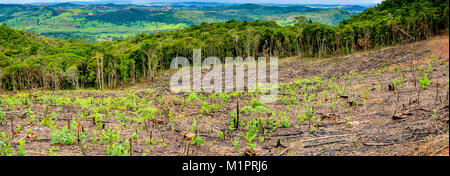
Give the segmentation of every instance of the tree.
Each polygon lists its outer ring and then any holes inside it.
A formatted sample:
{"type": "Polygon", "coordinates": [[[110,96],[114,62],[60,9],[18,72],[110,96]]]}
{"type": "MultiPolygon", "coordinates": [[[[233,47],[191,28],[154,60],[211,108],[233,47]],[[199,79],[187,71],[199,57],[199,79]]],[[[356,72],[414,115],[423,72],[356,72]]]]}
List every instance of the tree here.
{"type": "Polygon", "coordinates": [[[47,76],[49,84],[54,90],[58,90],[60,89],[61,81],[62,76],[63,78],[63,74],[62,69],[57,65],[59,64],[53,61],[54,62],[50,62],[45,68],[46,78],[47,76]]]}
{"type": "Polygon", "coordinates": [[[97,77],[96,75],[97,80],[97,84],[99,89],[102,90],[104,89],[104,78],[103,73],[104,67],[103,63],[104,57],[104,53],[101,51],[97,51],[94,58],[96,60],[97,72],[97,77]]]}
{"type": "Polygon", "coordinates": [[[72,85],[73,85],[75,89],[79,89],[80,88],[79,84],[78,69],[76,66],[71,66],[71,68],[70,66],[66,72],[66,75],[72,83],[72,85]]]}

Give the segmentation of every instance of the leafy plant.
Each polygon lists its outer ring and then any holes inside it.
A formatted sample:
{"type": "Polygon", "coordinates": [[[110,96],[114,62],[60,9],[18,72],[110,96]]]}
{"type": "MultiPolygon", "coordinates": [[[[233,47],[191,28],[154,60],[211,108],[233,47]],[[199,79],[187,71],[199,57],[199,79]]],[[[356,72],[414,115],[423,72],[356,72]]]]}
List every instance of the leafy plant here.
{"type": "Polygon", "coordinates": [[[316,130],[314,126],[311,126],[311,128],[309,130],[310,133],[314,133],[316,130]]]}
{"type": "Polygon", "coordinates": [[[5,121],[5,117],[4,119],[5,116],[5,113],[3,111],[1,105],[0,107],[0,124],[1,124],[5,121]]]}
{"type": "Polygon", "coordinates": [[[52,118],[49,118],[45,117],[39,122],[42,126],[46,126],[49,127],[53,126],[53,122],[52,118]]]}
{"type": "Polygon", "coordinates": [[[437,114],[437,110],[433,110],[433,112],[432,116],[434,120],[437,120],[438,118],[437,114]]]}
{"type": "Polygon", "coordinates": [[[152,138],[150,139],[144,139],[145,142],[143,143],[146,145],[155,145],[159,143],[152,138]]]}
{"type": "Polygon", "coordinates": [[[193,119],[193,121],[191,127],[191,132],[195,134],[199,133],[198,132],[198,125],[196,119],[193,119]]]}
{"type": "Polygon", "coordinates": [[[255,99],[252,99],[251,104],[251,106],[245,106],[239,111],[242,113],[246,115],[254,114],[257,113],[261,114],[272,113],[272,111],[264,106],[264,104],[255,99]]]}
{"type": "Polygon", "coordinates": [[[202,102],[202,106],[200,112],[202,114],[212,113],[212,112],[216,111],[221,108],[221,106],[216,104],[209,104],[206,102],[202,102]]]}
{"type": "Polygon", "coordinates": [[[57,156],[57,153],[55,152],[53,152],[59,150],[59,147],[51,147],[51,148],[48,153],[48,156],[57,156]]]}
{"type": "Polygon", "coordinates": [[[364,90],[362,95],[364,99],[367,99],[365,100],[369,99],[369,94],[370,88],[367,86],[365,90],[364,90]]]}
{"type": "Polygon", "coordinates": [[[420,79],[419,82],[420,86],[424,89],[428,89],[427,88],[431,83],[429,79],[427,77],[428,73],[425,73],[423,79],[420,79]]]}
{"type": "Polygon", "coordinates": [[[225,137],[224,133],[221,131],[219,131],[218,136],[220,138],[224,139],[225,137]]]}
{"type": "Polygon", "coordinates": [[[235,137],[233,141],[233,145],[235,149],[239,148],[240,144],[239,143],[240,137],[235,137]]]}
{"type": "Polygon", "coordinates": [[[129,142],[125,140],[124,145],[117,143],[112,144],[111,146],[107,146],[107,147],[106,151],[108,155],[109,154],[113,156],[128,156],[130,155],[129,146],[129,142]]]}
{"type": "Polygon", "coordinates": [[[247,126],[246,127],[247,131],[244,133],[242,133],[242,136],[247,140],[247,144],[250,145],[253,140],[257,137],[258,129],[258,125],[259,125],[258,121],[252,118],[252,119],[247,122],[247,126]]]}
{"type": "Polygon", "coordinates": [[[9,142],[11,139],[11,137],[6,137],[6,136],[5,132],[0,132],[0,156],[11,156],[12,154],[13,148],[11,146],[11,142],[9,142]]]}
{"type": "Polygon", "coordinates": [[[66,145],[71,145],[75,142],[76,138],[76,136],[70,132],[66,126],[62,128],[58,130],[59,129],[55,129],[51,131],[51,142],[54,143],[66,145]]]}
{"type": "Polygon", "coordinates": [[[157,116],[158,113],[158,109],[151,107],[147,107],[143,108],[140,108],[137,112],[140,116],[144,118],[144,120],[148,120],[153,119],[157,116]]]}
{"type": "Polygon", "coordinates": [[[433,68],[431,63],[428,64],[427,73],[430,74],[433,72],[433,68]]]}
{"type": "Polygon", "coordinates": [[[19,142],[17,154],[20,156],[26,156],[25,142],[27,141],[23,140],[19,142]]]}
{"type": "Polygon", "coordinates": [[[198,97],[196,92],[191,92],[188,94],[187,101],[188,103],[192,103],[196,101],[201,101],[200,97],[198,97]]]}
{"type": "Polygon", "coordinates": [[[228,119],[229,125],[229,127],[230,131],[234,131],[235,129],[236,123],[240,123],[239,122],[235,122],[236,117],[235,119],[235,117],[233,118],[229,120],[228,119]]]}
{"type": "Polygon", "coordinates": [[[348,118],[345,118],[346,122],[345,124],[346,126],[350,126],[351,122],[351,121],[350,117],[346,117],[348,118]]]}
{"type": "Polygon", "coordinates": [[[281,118],[281,127],[285,128],[289,128],[291,124],[290,123],[290,118],[285,116],[281,118]]]}
{"type": "Polygon", "coordinates": [[[191,140],[191,144],[201,146],[204,142],[205,140],[199,135],[195,135],[191,140]]]}

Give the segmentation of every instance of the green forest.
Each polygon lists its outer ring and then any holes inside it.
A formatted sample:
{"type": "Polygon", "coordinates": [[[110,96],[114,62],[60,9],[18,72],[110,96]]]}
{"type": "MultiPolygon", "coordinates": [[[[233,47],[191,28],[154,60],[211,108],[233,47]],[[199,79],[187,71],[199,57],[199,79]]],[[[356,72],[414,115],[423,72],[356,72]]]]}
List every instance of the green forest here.
{"type": "Polygon", "coordinates": [[[200,4],[188,5],[157,5],[149,6],[145,5],[117,4],[80,4],[62,3],[64,4],[46,5],[26,5],[0,4],[0,23],[5,23],[9,26],[15,29],[22,29],[49,37],[64,38],[81,38],[88,39],[92,41],[98,41],[114,39],[122,39],[133,36],[143,32],[149,33],[182,29],[205,22],[210,23],[221,22],[225,22],[233,19],[239,21],[275,21],[279,24],[284,25],[291,25],[295,21],[295,17],[304,16],[313,21],[331,25],[336,25],[341,21],[357,14],[357,12],[366,8],[361,6],[316,6],[312,7],[304,6],[290,6],[286,7],[257,5],[255,4],[223,5],[219,4],[211,6],[205,6],[200,4]]]}
{"type": "MultiPolygon", "coordinates": [[[[72,38],[65,40],[45,37],[25,30],[17,30],[7,26],[8,21],[0,26],[0,87],[5,90],[22,90],[40,88],[56,90],[65,89],[93,88],[100,89],[114,89],[154,78],[158,71],[167,69],[172,58],[179,56],[191,58],[193,49],[202,48],[202,56],[216,56],[222,59],[232,56],[249,57],[270,56],[287,57],[291,56],[310,57],[326,57],[334,55],[344,55],[357,51],[426,39],[431,36],[439,34],[448,29],[449,23],[448,14],[449,0],[385,0],[378,6],[370,8],[335,25],[322,24],[314,21],[304,16],[297,16],[292,25],[281,25],[275,21],[245,21],[222,19],[229,21],[221,22],[195,24],[188,28],[163,32],[143,33],[124,39],[92,43],[85,40],[72,38]]],[[[42,23],[34,19],[30,19],[30,23],[42,23]]],[[[101,21],[102,16],[94,17],[101,21]]]]}

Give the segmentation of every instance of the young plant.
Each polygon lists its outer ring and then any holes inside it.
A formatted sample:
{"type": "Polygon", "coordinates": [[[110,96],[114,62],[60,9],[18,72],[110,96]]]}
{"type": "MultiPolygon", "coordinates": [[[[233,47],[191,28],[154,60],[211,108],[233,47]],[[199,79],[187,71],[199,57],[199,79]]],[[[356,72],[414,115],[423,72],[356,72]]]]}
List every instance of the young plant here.
{"type": "Polygon", "coordinates": [[[433,110],[433,112],[432,116],[434,120],[437,120],[438,118],[437,114],[437,110],[433,110]]]}
{"type": "Polygon", "coordinates": [[[129,156],[130,154],[129,147],[129,143],[127,139],[124,143],[124,145],[117,143],[112,144],[111,146],[107,146],[106,151],[106,153],[111,155],[114,156],[129,156]]]}
{"type": "Polygon", "coordinates": [[[333,111],[338,103],[336,102],[332,102],[330,105],[330,110],[333,111]]]}
{"type": "Polygon", "coordinates": [[[425,73],[423,79],[419,80],[419,82],[420,86],[424,89],[427,89],[428,87],[431,83],[429,79],[427,77],[428,73],[425,73]]]}
{"type": "Polygon", "coordinates": [[[309,130],[310,133],[314,133],[315,131],[315,127],[313,125],[309,130]]]}
{"type": "Polygon", "coordinates": [[[249,115],[257,113],[260,114],[272,113],[272,111],[264,106],[264,104],[255,99],[254,98],[251,102],[251,106],[245,106],[239,111],[242,113],[246,115],[249,115]]]}
{"type": "Polygon", "coordinates": [[[51,147],[51,148],[48,153],[48,156],[57,156],[57,153],[55,152],[53,152],[59,150],[59,147],[51,147]]]}
{"type": "Polygon", "coordinates": [[[364,99],[367,99],[365,100],[369,99],[369,93],[370,89],[368,85],[364,91],[363,90],[363,95],[362,95],[364,99]]]}
{"type": "Polygon", "coordinates": [[[218,136],[220,138],[224,139],[225,137],[224,133],[221,131],[219,131],[218,136]]]}
{"type": "Polygon", "coordinates": [[[345,118],[346,120],[346,124],[344,125],[349,126],[351,125],[351,121],[350,117],[345,118]]]}
{"type": "Polygon", "coordinates": [[[191,140],[191,144],[201,146],[204,142],[205,140],[199,135],[195,135],[191,140]]]}
{"type": "Polygon", "coordinates": [[[200,101],[201,99],[202,98],[198,97],[196,92],[191,92],[188,94],[187,101],[189,103],[194,103],[196,101],[200,101]]]}
{"type": "Polygon", "coordinates": [[[26,156],[25,142],[27,141],[23,140],[19,142],[17,154],[20,156],[26,156]]]}
{"type": "Polygon", "coordinates": [[[5,122],[4,116],[5,118],[5,114],[2,110],[1,105],[0,107],[0,125],[3,124],[4,120],[5,122]]]}
{"type": "Polygon", "coordinates": [[[252,118],[251,119],[251,120],[247,122],[247,124],[246,129],[247,129],[246,133],[242,133],[242,135],[247,141],[247,145],[249,145],[250,146],[253,141],[257,136],[258,130],[258,125],[259,125],[258,121],[252,118]]]}
{"type": "Polygon", "coordinates": [[[193,119],[193,121],[191,127],[191,132],[195,134],[199,133],[198,132],[198,125],[196,119],[193,119]]]}
{"type": "Polygon", "coordinates": [[[66,126],[61,129],[53,129],[51,132],[51,143],[54,143],[66,145],[71,145],[75,142],[76,138],[76,136],[68,130],[68,129],[66,126]]]}
{"type": "Polygon", "coordinates": [[[289,128],[291,124],[290,123],[290,118],[285,116],[284,115],[281,119],[281,127],[284,128],[289,128]]]}
{"type": "Polygon", "coordinates": [[[427,73],[430,74],[433,72],[433,68],[431,64],[431,63],[428,64],[427,73]]]}
{"type": "Polygon", "coordinates": [[[236,123],[240,123],[235,121],[237,120],[234,119],[236,119],[235,115],[232,119],[228,120],[229,124],[229,127],[230,131],[234,131],[236,126],[236,123]]]}
{"type": "Polygon", "coordinates": [[[235,137],[233,141],[233,145],[235,149],[239,148],[240,144],[239,143],[240,137],[235,137]]]}
{"type": "Polygon", "coordinates": [[[5,132],[0,132],[0,156],[12,156],[13,147],[12,149],[11,144],[11,142],[9,142],[11,139],[11,137],[6,137],[6,136],[5,132]]]}

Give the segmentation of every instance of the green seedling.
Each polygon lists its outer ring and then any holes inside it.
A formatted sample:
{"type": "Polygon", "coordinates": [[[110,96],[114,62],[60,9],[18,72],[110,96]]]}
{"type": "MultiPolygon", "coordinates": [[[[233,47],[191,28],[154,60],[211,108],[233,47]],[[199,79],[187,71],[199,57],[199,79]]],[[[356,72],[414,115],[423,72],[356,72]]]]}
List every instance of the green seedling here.
{"type": "Polygon", "coordinates": [[[427,89],[428,87],[431,83],[429,79],[427,77],[428,73],[425,73],[423,79],[420,79],[419,82],[420,86],[424,89],[427,89]]]}
{"type": "Polygon", "coordinates": [[[433,112],[432,116],[434,120],[437,120],[438,118],[437,114],[437,110],[433,110],[433,112]]]}

